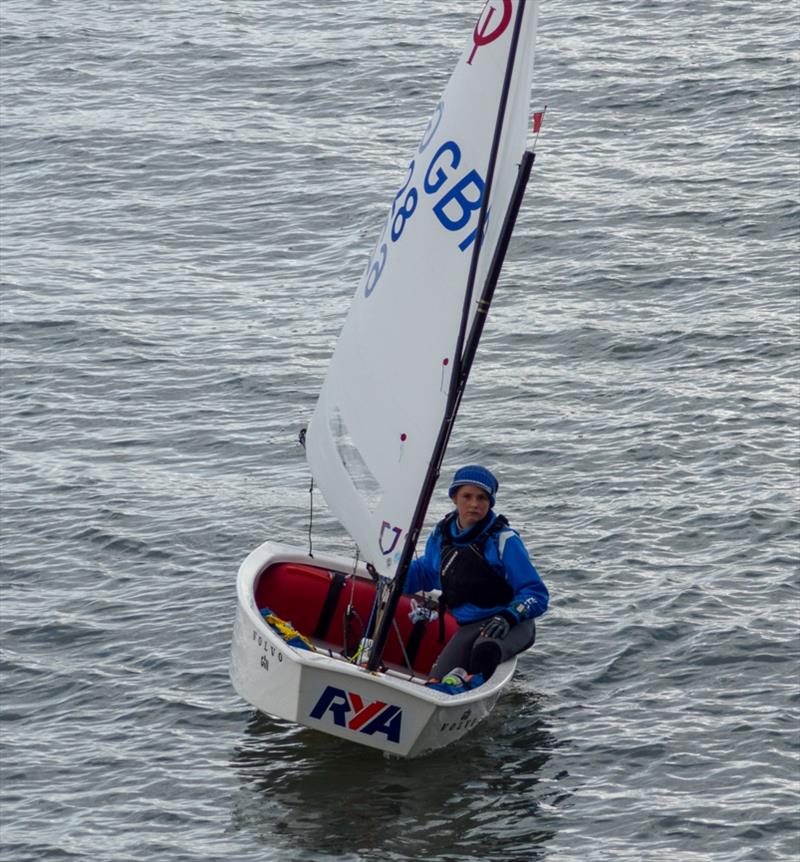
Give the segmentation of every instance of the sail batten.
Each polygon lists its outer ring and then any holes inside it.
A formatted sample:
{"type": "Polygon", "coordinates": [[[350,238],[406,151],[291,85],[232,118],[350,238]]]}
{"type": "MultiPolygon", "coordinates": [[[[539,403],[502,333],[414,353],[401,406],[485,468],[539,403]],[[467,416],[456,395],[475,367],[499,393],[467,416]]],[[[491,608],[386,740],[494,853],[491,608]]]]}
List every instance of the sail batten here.
{"type": "Polygon", "coordinates": [[[465,332],[473,325],[477,304],[464,292],[469,283],[483,284],[496,247],[525,146],[537,9],[534,0],[490,0],[484,7],[470,39],[408,165],[356,292],[331,362],[308,432],[307,455],[313,475],[329,506],[354,539],[363,557],[383,574],[392,574],[399,562],[426,479],[446,415],[454,408],[465,332]],[[498,117],[514,32],[519,29],[519,45],[513,59],[506,106],[498,117]],[[493,144],[498,152],[493,179],[490,175],[493,144]],[[479,256],[475,249],[479,232],[484,233],[479,256]]]}

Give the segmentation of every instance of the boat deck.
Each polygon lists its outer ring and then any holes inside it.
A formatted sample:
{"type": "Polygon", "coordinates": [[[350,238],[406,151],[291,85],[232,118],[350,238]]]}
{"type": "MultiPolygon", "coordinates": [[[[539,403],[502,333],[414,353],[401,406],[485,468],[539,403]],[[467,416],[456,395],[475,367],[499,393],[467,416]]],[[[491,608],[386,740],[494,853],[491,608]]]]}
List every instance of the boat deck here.
{"type": "MultiPolygon", "coordinates": [[[[292,562],[278,562],[270,565],[260,572],[255,583],[255,600],[260,611],[267,609],[292,626],[319,649],[334,657],[340,656],[345,660],[354,654],[367,628],[375,594],[375,584],[364,577],[309,564],[292,562]]],[[[396,625],[391,630],[383,656],[384,663],[390,672],[406,679],[413,677],[424,681],[444,645],[457,629],[457,623],[449,614],[445,614],[443,634],[439,620],[414,624],[409,618],[411,607],[410,597],[402,596],[395,619],[396,625]]]]}

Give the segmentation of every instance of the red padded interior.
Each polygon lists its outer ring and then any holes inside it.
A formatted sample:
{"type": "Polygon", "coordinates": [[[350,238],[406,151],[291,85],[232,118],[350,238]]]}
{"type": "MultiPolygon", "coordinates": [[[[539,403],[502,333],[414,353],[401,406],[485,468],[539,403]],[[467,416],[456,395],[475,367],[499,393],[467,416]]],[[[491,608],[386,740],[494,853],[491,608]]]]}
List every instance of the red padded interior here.
{"type": "MultiPolygon", "coordinates": [[[[268,567],[259,576],[256,582],[255,598],[259,610],[267,607],[307,637],[311,636],[317,625],[333,576],[329,570],[311,565],[283,562],[268,567]]],[[[342,649],[344,645],[344,615],[351,600],[364,626],[367,626],[375,591],[374,584],[358,578],[350,578],[341,591],[325,640],[335,648],[342,649]]],[[[443,646],[439,641],[440,624],[438,620],[427,624],[414,664],[414,668],[417,672],[427,675],[443,646]]],[[[410,597],[402,596],[399,604],[396,619],[403,642],[407,643],[413,625],[409,619],[410,597]]],[[[392,628],[383,657],[388,665],[406,666],[396,631],[392,628]]],[[[354,647],[362,634],[361,625],[355,619],[350,626],[350,648],[354,647]]],[[[445,642],[452,636],[457,628],[456,622],[448,613],[445,618],[445,642]]]]}

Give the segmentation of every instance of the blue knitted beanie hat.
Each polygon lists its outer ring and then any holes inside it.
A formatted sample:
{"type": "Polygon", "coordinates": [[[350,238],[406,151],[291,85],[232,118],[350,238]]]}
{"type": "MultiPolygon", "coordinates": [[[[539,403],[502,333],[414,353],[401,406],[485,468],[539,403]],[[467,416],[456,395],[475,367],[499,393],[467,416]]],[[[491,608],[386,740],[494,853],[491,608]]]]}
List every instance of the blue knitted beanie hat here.
{"type": "Polygon", "coordinates": [[[477,465],[468,465],[457,470],[454,476],[449,489],[448,494],[452,498],[458,487],[468,484],[474,485],[485,491],[489,496],[490,507],[494,507],[495,503],[495,495],[498,489],[499,485],[498,481],[490,471],[484,467],[477,465]]]}

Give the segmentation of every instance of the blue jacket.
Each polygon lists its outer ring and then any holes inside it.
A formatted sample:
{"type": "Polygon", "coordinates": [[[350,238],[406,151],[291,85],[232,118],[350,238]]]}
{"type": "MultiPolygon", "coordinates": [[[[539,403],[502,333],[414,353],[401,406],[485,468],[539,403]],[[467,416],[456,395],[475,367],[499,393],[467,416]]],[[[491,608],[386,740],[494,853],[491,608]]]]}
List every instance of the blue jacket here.
{"type": "MultiPolygon", "coordinates": [[[[459,624],[463,624],[501,614],[513,622],[540,616],[547,610],[549,598],[548,590],[529,558],[528,552],[518,534],[508,527],[490,536],[483,549],[486,561],[502,572],[515,593],[510,605],[487,608],[468,603],[449,609],[459,624]]],[[[409,568],[403,592],[408,594],[442,588],[440,576],[442,535],[442,522],[440,522],[427,540],[424,555],[414,560],[409,568]]],[[[459,543],[459,537],[466,533],[458,533],[456,518],[446,528],[451,529],[454,545],[464,547],[469,543],[459,543]]],[[[491,530],[496,516],[492,510],[490,519],[480,536],[491,530]]]]}

